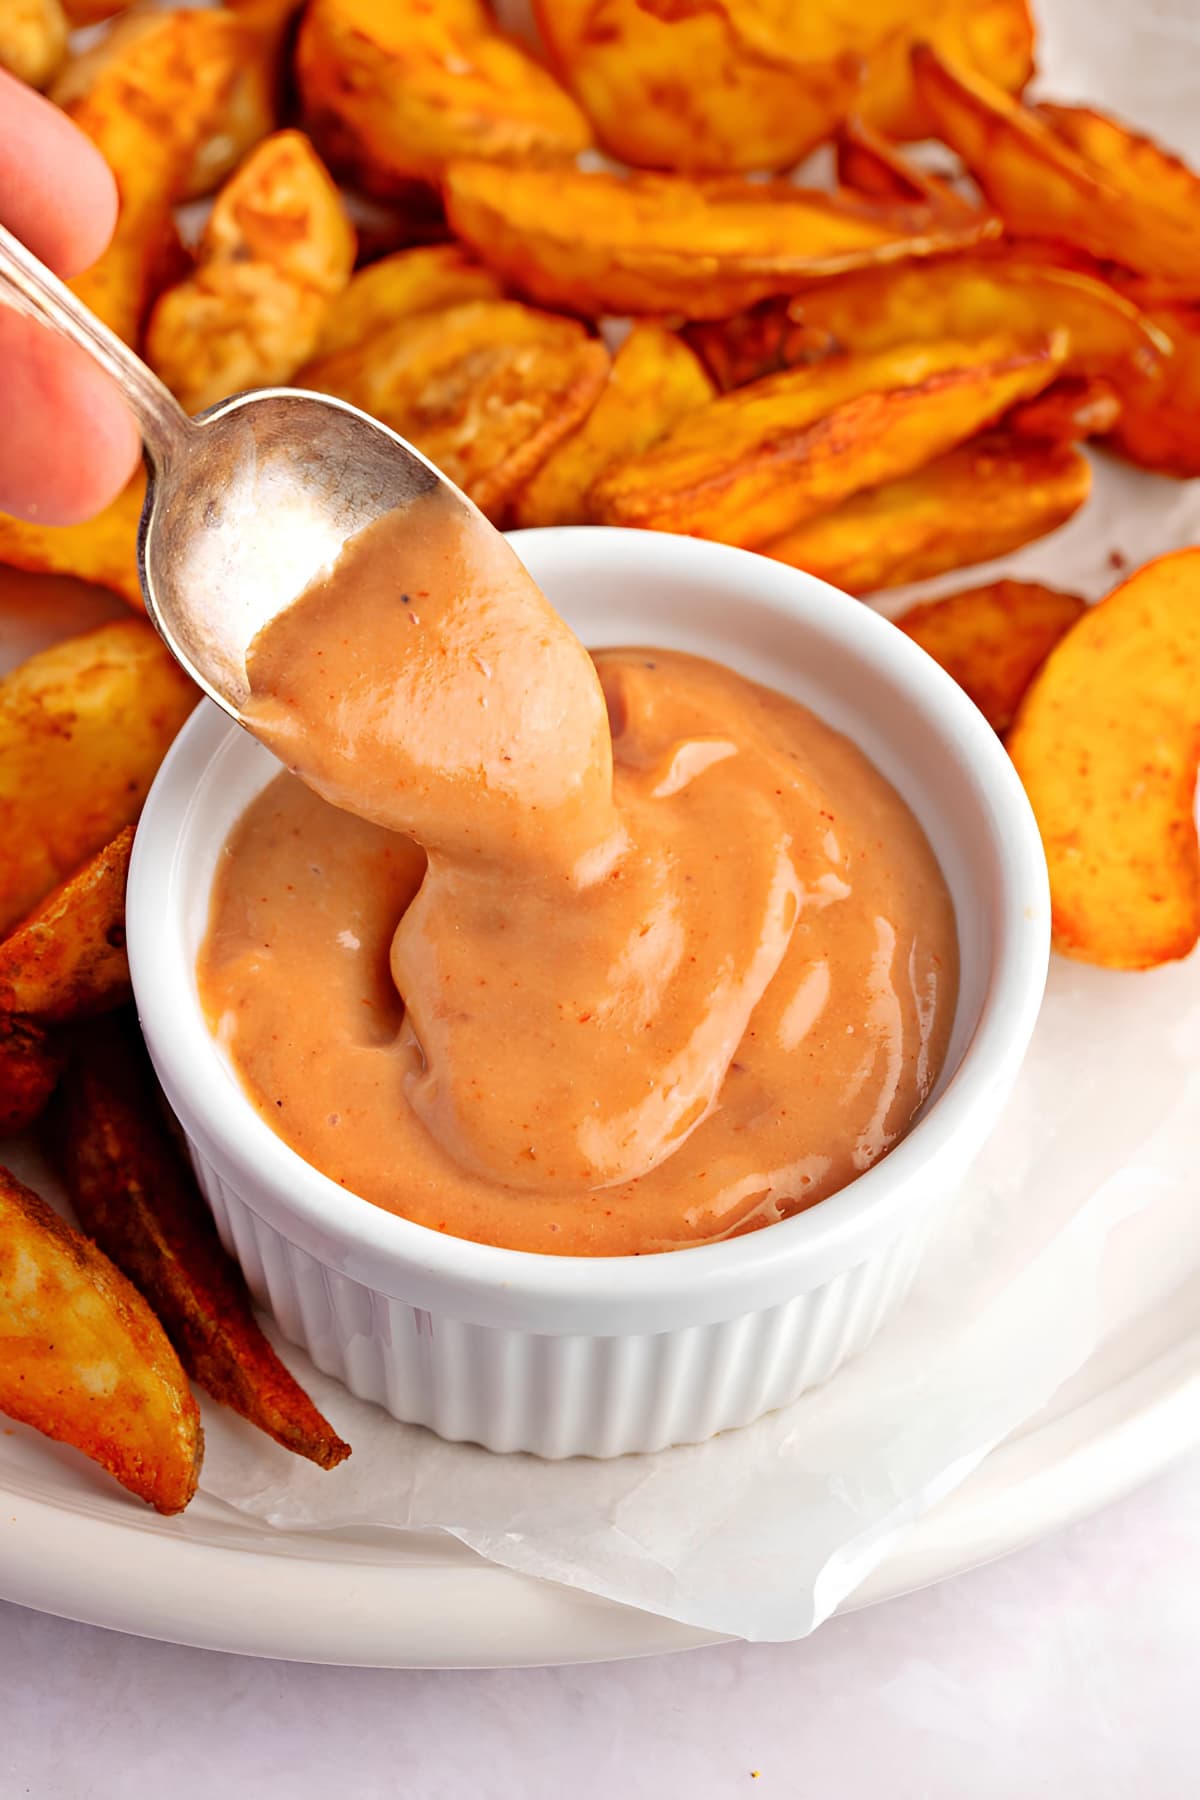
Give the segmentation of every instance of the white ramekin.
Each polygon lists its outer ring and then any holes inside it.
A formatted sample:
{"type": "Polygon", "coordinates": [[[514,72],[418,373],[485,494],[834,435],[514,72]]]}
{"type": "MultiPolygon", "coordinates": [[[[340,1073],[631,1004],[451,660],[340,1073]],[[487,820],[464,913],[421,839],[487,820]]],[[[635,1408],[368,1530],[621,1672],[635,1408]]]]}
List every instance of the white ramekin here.
{"type": "Polygon", "coordinates": [[[258,1116],[205,1025],[193,973],[218,853],[235,818],[278,768],[273,758],[206,701],[183,730],[149,795],[136,840],[128,898],[129,952],[141,1021],[163,1088],[187,1135],[199,1181],[254,1293],[319,1367],[402,1419],[500,1451],[607,1456],[703,1439],[790,1401],[864,1346],[907,1291],[935,1214],[996,1122],[1026,1049],[1040,1003],[1048,962],[1049,905],[1044,858],[1025,795],[998,740],[971,703],[931,659],[884,619],[813,578],[744,551],[681,537],[595,528],[517,532],[512,540],[546,593],[587,644],[669,645],[708,655],[798,698],[855,739],[894,783],[924,825],[953,893],[960,939],[961,989],[950,1051],[940,1081],[913,1130],[883,1162],[808,1212],[728,1242],[638,1258],[561,1258],[494,1248],[440,1234],[356,1199],[306,1164],[258,1116]]]}

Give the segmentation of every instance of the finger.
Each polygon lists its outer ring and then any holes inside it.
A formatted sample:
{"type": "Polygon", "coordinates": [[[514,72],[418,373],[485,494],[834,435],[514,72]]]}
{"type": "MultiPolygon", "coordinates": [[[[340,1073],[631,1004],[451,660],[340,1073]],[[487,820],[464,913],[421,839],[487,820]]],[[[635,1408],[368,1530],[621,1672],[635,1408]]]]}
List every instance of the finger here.
{"type": "Polygon", "coordinates": [[[118,201],[115,179],[99,152],[66,115],[4,71],[0,69],[0,221],[58,274],[69,277],[90,266],[105,250],[116,222],[118,201]]]}
{"type": "Polygon", "coordinates": [[[0,431],[0,509],[48,525],[76,523],[102,510],[128,482],[139,460],[140,440],[134,421],[116,388],[84,352],[5,308],[0,308],[0,392],[4,397],[4,417],[10,424],[0,431]]]}

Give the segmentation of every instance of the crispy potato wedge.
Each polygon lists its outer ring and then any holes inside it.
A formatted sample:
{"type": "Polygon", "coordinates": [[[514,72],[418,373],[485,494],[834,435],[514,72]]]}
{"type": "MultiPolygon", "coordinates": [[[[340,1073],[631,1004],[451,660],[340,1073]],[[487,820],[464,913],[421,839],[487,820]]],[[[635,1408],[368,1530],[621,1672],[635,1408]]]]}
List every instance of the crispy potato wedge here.
{"type": "Polygon", "coordinates": [[[115,622],[64,641],[32,657],[0,680],[0,835],[7,849],[0,866],[0,931],[5,932],[63,878],[135,820],[162,757],[198,699],[197,690],[179,668],[154,630],[142,620],[115,622]]]}
{"type": "Polygon", "coordinates": [[[596,517],[603,522],[680,532],[750,547],[766,544],[851,494],[910,473],[981,430],[1016,402],[1044,388],[1060,367],[1061,347],[1050,341],[1038,349],[1018,349],[1007,339],[909,346],[864,356],[844,356],[769,378],[724,396],[683,420],[657,447],[608,471],[591,490],[596,517]]]}
{"type": "Polygon", "coordinates": [[[81,1223],[152,1306],[191,1377],[220,1403],[228,1406],[286,1448],[330,1470],[351,1453],[279,1359],[259,1328],[241,1272],[222,1249],[211,1215],[159,1114],[157,1090],[131,1019],[104,1020],[83,1033],[61,1089],[55,1130],[67,1188],[81,1223]]]}
{"type": "Polygon", "coordinates": [[[353,265],[355,242],[339,193],[306,137],[289,129],[263,139],[220,192],[199,243],[196,268],[188,278],[159,297],[148,319],[145,357],[190,413],[198,413],[230,394],[256,387],[285,384],[313,354],[332,299],[347,285],[353,265]]]}
{"type": "Polygon", "coordinates": [[[64,11],[71,27],[79,27],[100,22],[123,10],[129,0],[63,0],[64,11]]]}
{"type": "Polygon", "coordinates": [[[141,609],[142,601],[137,564],[137,535],[145,494],[145,476],[140,472],[110,506],[94,518],[76,525],[60,527],[25,521],[0,512],[0,562],[29,572],[69,575],[113,589],[134,606],[141,609]]]}
{"type": "Polygon", "coordinates": [[[1121,413],[1113,431],[1112,446],[1135,464],[1156,472],[1183,478],[1200,476],[1200,302],[1157,298],[1136,282],[1122,287],[1128,298],[1145,307],[1149,322],[1168,339],[1173,349],[1163,375],[1132,375],[1120,384],[1121,413]]]}
{"type": "Polygon", "coordinates": [[[456,243],[415,247],[392,254],[358,271],[329,307],[320,334],[316,353],[322,357],[359,347],[400,319],[448,308],[469,301],[503,299],[503,288],[496,276],[456,243]]]}
{"type": "Polygon", "coordinates": [[[1141,380],[1158,372],[1163,357],[1171,355],[1169,340],[1128,299],[1094,276],[1027,257],[1022,246],[1011,246],[996,254],[968,254],[936,263],[892,267],[847,275],[825,284],[790,303],[791,323],[828,336],[845,350],[872,351],[897,343],[983,336],[1001,332],[1037,339],[1052,330],[1066,333],[1069,373],[1141,380]]]}
{"type": "Polygon", "coordinates": [[[860,595],[917,581],[1004,555],[1064,524],[1088,498],[1092,471],[1086,458],[1070,445],[1034,443],[996,432],[976,439],[910,475],[858,495],[764,547],[764,554],[806,570],[853,594],[860,595]]]}
{"type": "Polygon", "coordinates": [[[1007,93],[1018,94],[1033,75],[1034,27],[1027,0],[930,0],[920,9],[892,6],[886,27],[869,51],[865,83],[857,108],[866,122],[895,140],[915,140],[937,135],[936,124],[913,72],[911,53],[914,42],[925,42],[969,69],[978,70],[1007,93]]]}
{"type": "Polygon", "coordinates": [[[721,318],[772,294],[786,293],[842,271],[962,248],[995,232],[993,220],[944,221],[923,208],[907,208],[777,183],[750,184],[739,180],[696,182],[668,176],[600,174],[576,170],[502,169],[482,162],[452,164],[446,174],[446,208],[453,230],[511,285],[543,303],[585,313],[677,313],[688,319],[721,318]]]}
{"type": "Polygon", "coordinates": [[[241,8],[235,21],[226,13],[218,26],[193,9],[163,11],[139,5],[124,13],[93,46],[69,60],[51,94],[57,104],[72,112],[83,106],[128,106],[136,112],[169,98],[186,110],[174,128],[191,138],[187,169],[176,198],[194,199],[214,191],[256,142],[275,127],[281,29],[252,6],[241,8]],[[179,83],[179,55],[191,59],[202,91],[193,96],[179,83]],[[173,95],[153,91],[159,79],[172,79],[178,84],[173,95]]]}
{"type": "Polygon", "coordinates": [[[1000,735],[1011,725],[1025,691],[1052,648],[1087,608],[1082,598],[1034,583],[1002,580],[918,604],[896,618],[894,623],[932,656],[961,686],[1000,735]]]}
{"type": "Polygon", "coordinates": [[[132,1493],[166,1515],[182,1511],[195,1493],[203,1451],[200,1415],[177,1356],[145,1300],[86,1236],[72,1228],[7,1170],[0,1168],[0,1411],[89,1456],[132,1493]]]}
{"type": "Polygon", "coordinates": [[[1004,428],[1015,435],[1041,441],[1075,442],[1111,433],[1121,416],[1123,401],[1112,383],[1100,377],[1073,376],[1056,381],[1041,394],[1013,408],[1002,422],[1004,428]]]}
{"type": "Polygon", "coordinates": [[[637,324],[616,353],[605,389],[580,426],[550,456],[515,500],[514,523],[521,526],[541,526],[587,522],[591,517],[588,495],[593,482],[616,461],[651,447],[679,420],[714,397],[715,389],[694,353],[676,334],[650,323],[637,324]]]}
{"type": "Polygon", "coordinates": [[[1007,744],[1038,821],[1049,865],[1054,944],[1062,953],[1111,968],[1143,969],[1188,955],[1200,936],[1200,859],[1194,811],[1200,744],[1200,550],[1189,548],[1150,562],[1082,616],[1049,656],[1025,697],[1007,744]]]}
{"type": "Polygon", "coordinates": [[[114,1008],[129,999],[131,992],[125,934],[125,894],[135,827],[128,826],[52,893],[0,943],[0,1013],[27,1015],[41,1022],[70,1020],[114,1008]]]}
{"type": "Polygon", "coordinates": [[[721,393],[791,368],[812,363],[839,352],[842,347],[829,331],[805,324],[801,299],[767,299],[724,320],[696,320],[684,326],[682,335],[701,360],[721,393]]]}
{"type": "Polygon", "coordinates": [[[1092,166],[1103,171],[1120,189],[1142,197],[1153,209],[1171,212],[1185,229],[1194,229],[1200,202],[1200,177],[1180,158],[1113,117],[1089,108],[1038,102],[1033,111],[1066,144],[1092,166]]]}
{"type": "Polygon", "coordinates": [[[60,0],[6,0],[0,11],[0,66],[35,88],[44,88],[52,81],[67,53],[67,22],[60,0]]]}
{"type": "Polygon", "coordinates": [[[311,0],[304,14],[294,64],[307,125],[333,166],[370,192],[385,198],[402,193],[412,181],[437,182],[446,164],[455,157],[483,157],[503,163],[567,163],[589,144],[591,134],[585,116],[555,80],[528,52],[496,31],[490,15],[476,0],[332,0],[311,0]]]}
{"type": "Polygon", "coordinates": [[[984,77],[942,57],[926,44],[912,51],[917,86],[939,134],[960,156],[1012,233],[1052,239],[1185,287],[1200,288],[1200,236],[1167,200],[1118,181],[1108,169],[1082,156],[1036,111],[1020,103],[984,77]]]}
{"type": "MultiPolygon", "coordinates": [[[[52,96],[101,150],[117,177],[121,208],[113,240],[100,260],[70,284],[79,297],[127,342],[137,343],[150,302],[178,263],[178,246],[172,222],[172,206],[197,186],[197,167],[216,180],[232,137],[235,160],[246,146],[246,130],[237,131],[234,115],[258,41],[251,28],[229,11],[184,11],[135,13],[113,26],[99,47],[65,68],[52,96]]],[[[267,113],[254,109],[253,135],[260,135],[272,122],[267,113]]]]}
{"type": "Polygon", "coordinates": [[[951,217],[975,216],[979,208],[956,191],[950,183],[907,159],[894,143],[858,118],[850,118],[842,124],[834,140],[837,178],[840,185],[872,198],[911,204],[924,204],[951,217]]]}
{"type": "Polygon", "coordinates": [[[851,107],[864,74],[853,11],[843,5],[798,8],[782,0],[534,0],[541,34],[560,76],[580,101],[606,149],[632,165],[690,172],[718,172],[788,167],[825,138],[851,107]]]}
{"type": "Polygon", "coordinates": [[[363,347],[355,346],[309,365],[299,378],[302,384],[338,396],[369,411],[419,447],[490,515],[496,519],[554,449],[584,418],[604,387],[610,359],[604,346],[575,321],[542,313],[516,302],[478,301],[398,321],[363,347]]]}
{"type": "Polygon", "coordinates": [[[41,1116],[57,1084],[64,1060],[59,1042],[36,1021],[6,1013],[0,1015],[0,1139],[26,1131],[41,1116]]]}

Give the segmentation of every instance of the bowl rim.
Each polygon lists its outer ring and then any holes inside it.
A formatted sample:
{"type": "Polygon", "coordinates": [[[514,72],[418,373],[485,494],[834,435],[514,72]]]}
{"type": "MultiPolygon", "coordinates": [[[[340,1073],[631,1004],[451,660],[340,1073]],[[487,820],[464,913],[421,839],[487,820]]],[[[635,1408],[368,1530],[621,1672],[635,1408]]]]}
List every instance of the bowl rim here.
{"type": "Polygon", "coordinates": [[[755,588],[760,602],[835,641],[839,650],[878,668],[967,760],[1000,884],[987,980],[977,1023],[946,1086],[887,1156],[816,1206],[738,1237],[654,1254],[602,1257],[515,1250],[440,1233],[353,1195],[307,1163],[273,1131],[230,1077],[202,1013],[174,919],[181,863],[203,774],[242,730],[209,701],[202,701],[173,744],[150,790],[134,845],[128,888],[129,954],[138,1013],[164,1091],[198,1150],[256,1214],[328,1265],[387,1292],[444,1292],[465,1311],[489,1298],[507,1323],[526,1315],[526,1303],[546,1308],[542,1330],[569,1330],[576,1303],[653,1321],[654,1310],[693,1295],[714,1317],[762,1307],[764,1294],[797,1294],[854,1265],[905,1227],[905,1211],[949,1163],[963,1163],[994,1123],[1025,1053],[1040,1008],[1049,961],[1050,914],[1048,880],[1040,836],[1022,785],[996,733],[951,677],[887,618],[811,575],[749,552],[704,540],[606,527],[533,528],[508,534],[519,554],[536,539],[551,556],[569,538],[569,554],[641,564],[649,576],[668,567],[755,588]]]}

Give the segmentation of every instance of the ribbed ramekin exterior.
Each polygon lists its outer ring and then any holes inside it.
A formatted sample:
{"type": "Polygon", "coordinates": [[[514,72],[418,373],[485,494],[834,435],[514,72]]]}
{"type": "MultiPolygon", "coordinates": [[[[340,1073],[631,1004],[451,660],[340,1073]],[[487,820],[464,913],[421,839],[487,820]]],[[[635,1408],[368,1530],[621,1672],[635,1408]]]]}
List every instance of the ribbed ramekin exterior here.
{"type": "Polygon", "coordinates": [[[262,1220],[193,1148],[193,1163],[226,1247],[236,1257],[256,1298],[269,1308],[286,1338],[304,1348],[318,1368],[402,1421],[424,1425],[445,1439],[475,1442],[497,1452],[526,1451],[549,1459],[580,1455],[606,1457],[704,1440],[723,1430],[747,1424],[821,1382],[865,1346],[905,1296],[923,1252],[934,1208],[922,1205],[901,1233],[867,1260],[792,1300],[718,1322],[653,1334],[610,1336],[555,1335],[486,1326],[434,1313],[370,1289],[321,1263],[262,1220]]]}

